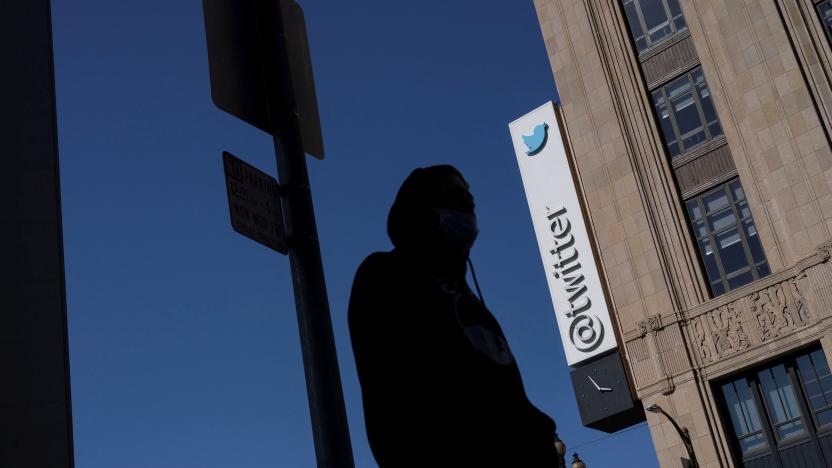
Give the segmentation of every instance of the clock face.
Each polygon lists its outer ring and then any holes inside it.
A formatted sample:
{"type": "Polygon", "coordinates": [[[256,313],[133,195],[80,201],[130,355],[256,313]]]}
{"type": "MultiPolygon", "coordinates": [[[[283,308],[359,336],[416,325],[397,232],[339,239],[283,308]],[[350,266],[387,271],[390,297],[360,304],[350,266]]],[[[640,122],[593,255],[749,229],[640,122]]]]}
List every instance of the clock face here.
{"type": "Polygon", "coordinates": [[[571,377],[583,424],[590,427],[602,429],[609,426],[611,421],[616,421],[621,419],[624,414],[635,413],[635,407],[643,420],[644,416],[640,408],[640,404],[633,399],[621,359],[617,352],[602,358],[591,362],[572,370],[571,377]]]}
{"type": "Polygon", "coordinates": [[[616,369],[604,362],[595,361],[573,372],[573,384],[581,412],[596,417],[601,417],[611,414],[611,408],[615,408],[620,395],[625,394],[625,399],[630,397],[626,382],[622,380],[623,375],[617,375],[616,369]]]}

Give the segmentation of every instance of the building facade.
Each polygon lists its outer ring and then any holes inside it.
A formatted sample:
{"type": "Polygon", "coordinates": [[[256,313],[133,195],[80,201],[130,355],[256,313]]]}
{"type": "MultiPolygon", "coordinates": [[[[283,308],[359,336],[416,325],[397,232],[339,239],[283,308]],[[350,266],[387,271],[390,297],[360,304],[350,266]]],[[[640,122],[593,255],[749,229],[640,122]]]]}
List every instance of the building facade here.
{"type": "MultiPolygon", "coordinates": [[[[636,394],[645,408],[656,403],[688,430],[700,467],[753,467],[832,466],[832,201],[832,2],[809,0],[534,0],[559,94],[572,162],[612,306],[621,352],[636,394]]],[[[646,416],[661,467],[677,467],[687,455],[685,446],[667,417],[651,413],[646,416]]]]}
{"type": "Polygon", "coordinates": [[[0,178],[0,217],[2,224],[0,231],[0,326],[0,467],[16,468],[21,467],[73,468],[74,464],[61,210],[50,4],[48,0],[0,2],[0,55],[3,71],[0,75],[0,138],[3,144],[0,154],[3,169],[0,178]]]}

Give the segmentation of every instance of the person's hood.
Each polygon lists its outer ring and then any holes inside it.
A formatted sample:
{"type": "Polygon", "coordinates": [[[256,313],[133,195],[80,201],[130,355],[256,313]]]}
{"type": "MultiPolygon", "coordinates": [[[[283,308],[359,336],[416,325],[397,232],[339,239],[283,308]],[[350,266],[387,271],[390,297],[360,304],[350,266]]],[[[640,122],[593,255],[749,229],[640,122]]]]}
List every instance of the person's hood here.
{"type": "Polygon", "coordinates": [[[388,215],[387,226],[388,234],[393,244],[397,249],[422,251],[437,246],[436,230],[439,220],[433,208],[437,205],[439,194],[437,190],[440,176],[452,173],[462,177],[458,170],[448,164],[415,169],[406,179],[400,188],[388,215]]]}

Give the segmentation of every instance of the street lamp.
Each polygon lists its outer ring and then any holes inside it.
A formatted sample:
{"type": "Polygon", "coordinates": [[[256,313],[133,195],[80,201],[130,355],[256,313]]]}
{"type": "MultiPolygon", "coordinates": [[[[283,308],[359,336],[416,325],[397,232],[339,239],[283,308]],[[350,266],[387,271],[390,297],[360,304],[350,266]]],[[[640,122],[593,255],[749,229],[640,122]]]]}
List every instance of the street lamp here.
{"type": "Polygon", "coordinates": [[[565,443],[561,440],[555,431],[555,439],[554,444],[557,452],[558,458],[558,468],[566,468],[565,456],[566,452],[566,448],[565,443]]]}
{"type": "Polygon", "coordinates": [[[688,429],[686,427],[680,428],[676,421],[657,404],[655,403],[645,408],[648,411],[656,414],[660,413],[666,416],[678,433],[686,448],[690,462],[690,468],[699,468],[689,433],[688,429]]]}
{"type": "Polygon", "coordinates": [[[578,457],[578,453],[577,452],[572,454],[572,468],[586,468],[586,463],[578,457]]]}

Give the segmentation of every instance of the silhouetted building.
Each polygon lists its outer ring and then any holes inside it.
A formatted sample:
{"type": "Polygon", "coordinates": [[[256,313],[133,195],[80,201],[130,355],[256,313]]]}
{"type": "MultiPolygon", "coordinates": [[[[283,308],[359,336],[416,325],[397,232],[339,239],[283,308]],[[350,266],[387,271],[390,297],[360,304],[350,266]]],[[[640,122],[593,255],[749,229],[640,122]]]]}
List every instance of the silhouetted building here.
{"type": "MultiPolygon", "coordinates": [[[[832,128],[832,2],[807,0],[534,0],[557,85],[577,177],[612,302],[621,353],[643,406],[659,405],[689,431],[699,464],[704,467],[832,467],[832,269],[832,154],[829,147],[832,128]]],[[[646,415],[661,467],[678,467],[686,447],[669,421],[660,414],[646,415]]]]}
{"type": "Polygon", "coordinates": [[[0,2],[0,161],[2,165],[0,184],[0,352],[0,466],[9,468],[38,467],[62,468],[74,466],[73,457],[67,347],[66,306],[62,239],[50,6],[49,0],[0,2]]]}

